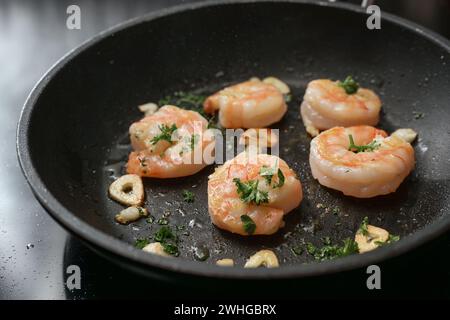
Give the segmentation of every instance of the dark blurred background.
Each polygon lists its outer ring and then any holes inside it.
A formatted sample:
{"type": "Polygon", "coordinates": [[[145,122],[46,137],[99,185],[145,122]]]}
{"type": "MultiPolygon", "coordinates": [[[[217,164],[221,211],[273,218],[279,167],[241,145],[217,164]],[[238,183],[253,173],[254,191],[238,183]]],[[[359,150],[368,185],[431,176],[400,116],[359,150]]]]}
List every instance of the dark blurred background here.
{"type": "MultiPolygon", "coordinates": [[[[98,1],[76,0],[44,0],[40,1],[0,0],[0,211],[0,299],[45,299],[121,297],[203,297],[228,296],[232,293],[239,298],[239,293],[232,288],[219,288],[212,285],[199,289],[193,284],[167,284],[142,278],[111,264],[88,249],[79,241],[71,236],[51,219],[35,200],[20,171],[15,153],[15,131],[21,108],[33,86],[51,65],[67,52],[95,34],[122,21],[165,7],[192,1],[162,0],[141,1],[137,0],[102,0],[98,1]],[[83,272],[82,290],[70,292],[64,289],[66,265],[78,264],[83,272]],[[66,8],[71,4],[80,5],[82,12],[82,30],[67,30],[66,25],[66,8]]],[[[379,265],[383,269],[382,290],[377,292],[368,291],[365,286],[366,270],[358,270],[324,278],[301,281],[289,290],[283,283],[284,289],[274,293],[278,297],[396,297],[450,297],[450,236],[446,235],[411,253],[379,265]]],[[[382,0],[373,2],[381,7],[382,11],[393,13],[421,24],[449,38],[450,34],[450,0],[382,0]]],[[[342,1],[360,4],[360,1],[342,1]]]]}

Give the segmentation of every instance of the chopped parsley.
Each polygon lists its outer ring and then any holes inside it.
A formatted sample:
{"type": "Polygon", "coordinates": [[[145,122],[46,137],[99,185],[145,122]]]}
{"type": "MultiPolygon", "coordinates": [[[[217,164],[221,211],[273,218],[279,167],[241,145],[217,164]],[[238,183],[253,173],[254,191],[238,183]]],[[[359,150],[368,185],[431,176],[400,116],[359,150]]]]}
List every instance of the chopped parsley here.
{"type": "Polygon", "coordinates": [[[182,108],[189,109],[194,109],[203,110],[203,103],[206,98],[206,96],[188,92],[178,91],[172,94],[174,95],[169,95],[159,100],[158,105],[162,106],[165,105],[175,105],[182,108]]]}
{"type": "Polygon", "coordinates": [[[294,246],[296,247],[292,247],[291,250],[292,253],[297,256],[301,255],[303,252],[304,251],[302,247],[298,246],[294,246]]]}
{"type": "Polygon", "coordinates": [[[154,237],[155,241],[160,242],[165,252],[172,255],[177,256],[179,255],[178,242],[178,237],[172,232],[171,228],[167,226],[162,226],[159,230],[155,235],[154,237]]]}
{"type": "Polygon", "coordinates": [[[158,101],[158,106],[169,105],[174,105],[184,109],[192,110],[197,112],[201,115],[208,120],[208,128],[217,128],[217,120],[214,115],[209,115],[204,112],[203,108],[203,104],[207,96],[190,92],[178,91],[171,94],[173,95],[168,95],[158,101]]]}
{"type": "Polygon", "coordinates": [[[165,252],[171,255],[178,256],[179,254],[179,250],[177,245],[170,243],[161,242],[162,247],[165,252]]]}
{"type": "Polygon", "coordinates": [[[327,244],[320,248],[316,247],[311,243],[307,243],[306,249],[308,253],[314,257],[315,259],[320,261],[336,259],[337,258],[346,256],[360,252],[357,243],[353,240],[347,237],[343,242],[343,246],[335,245],[327,244]]]}
{"type": "Polygon", "coordinates": [[[422,112],[416,111],[411,112],[413,113],[413,116],[415,120],[417,120],[422,118],[426,115],[422,112]]]}
{"type": "MultiPolygon", "coordinates": [[[[260,175],[265,178],[266,182],[269,186],[272,184],[273,177],[275,174],[275,168],[273,168],[266,166],[262,166],[260,169],[260,175]]],[[[278,179],[278,183],[273,186],[273,188],[283,187],[285,181],[285,177],[283,173],[279,167],[277,173],[278,179]]]]}
{"type": "Polygon", "coordinates": [[[375,140],[373,140],[370,144],[366,145],[360,145],[362,146],[355,145],[353,138],[353,137],[350,133],[349,138],[349,142],[350,142],[348,150],[356,153],[369,151],[370,153],[379,147],[380,147],[380,144],[375,140]]]}
{"type": "Polygon", "coordinates": [[[190,203],[194,202],[195,198],[195,194],[192,192],[187,190],[183,190],[182,194],[183,198],[184,201],[188,203],[190,203]]]}
{"type": "Polygon", "coordinates": [[[134,246],[139,249],[142,249],[150,243],[148,239],[143,238],[141,239],[137,239],[135,242],[134,246]]]}
{"type": "Polygon", "coordinates": [[[396,235],[393,235],[389,234],[388,240],[384,242],[382,241],[375,241],[374,243],[379,246],[382,246],[396,242],[400,240],[400,236],[396,235]]]}
{"type": "Polygon", "coordinates": [[[250,180],[243,182],[238,178],[234,178],[233,181],[236,185],[238,194],[243,202],[248,203],[253,203],[259,205],[262,203],[268,203],[269,199],[268,198],[268,192],[262,191],[258,189],[259,180],[250,180]]]}
{"type": "Polygon", "coordinates": [[[326,237],[324,237],[321,239],[324,245],[331,245],[331,241],[332,242],[330,237],[328,236],[326,237]]]}
{"type": "Polygon", "coordinates": [[[169,223],[168,219],[164,217],[163,217],[159,219],[158,219],[157,223],[160,225],[168,225],[169,223]]]}
{"type": "Polygon", "coordinates": [[[171,137],[175,130],[177,130],[177,126],[174,124],[173,123],[170,127],[165,124],[161,124],[163,125],[159,125],[159,130],[162,132],[157,135],[153,137],[150,141],[151,144],[154,145],[160,141],[164,140],[170,142],[168,143],[172,143],[171,137]]]}
{"type": "Polygon", "coordinates": [[[191,150],[194,150],[196,144],[198,143],[199,139],[199,135],[197,134],[193,134],[190,139],[190,146],[191,150]]]}
{"type": "Polygon", "coordinates": [[[363,236],[367,236],[369,235],[368,226],[368,218],[366,215],[363,220],[357,232],[358,233],[362,234],[363,236]]]}
{"type": "Polygon", "coordinates": [[[154,223],[155,219],[153,216],[149,215],[149,216],[146,220],[147,223],[152,224],[154,223]]]}
{"type": "Polygon", "coordinates": [[[172,233],[172,232],[171,228],[167,226],[162,226],[155,235],[154,238],[157,242],[162,242],[168,239],[176,240],[176,235],[172,233]]]}
{"type": "Polygon", "coordinates": [[[254,233],[256,229],[256,225],[254,221],[252,220],[250,216],[246,215],[241,215],[241,217],[240,217],[243,224],[243,227],[245,232],[250,235],[254,233]]]}
{"type": "Polygon", "coordinates": [[[339,81],[337,83],[338,86],[344,89],[347,94],[353,94],[357,92],[359,88],[359,84],[351,77],[353,76],[347,76],[345,80],[343,82],[339,81]]]}
{"type": "Polygon", "coordinates": [[[274,185],[273,188],[280,188],[284,185],[285,179],[284,175],[281,170],[282,169],[278,169],[277,175],[278,177],[278,184],[274,185]]]}
{"type": "Polygon", "coordinates": [[[264,165],[260,169],[260,175],[265,178],[268,185],[270,185],[272,181],[272,179],[275,173],[274,170],[275,169],[264,165]]]}
{"type": "Polygon", "coordinates": [[[311,243],[307,243],[306,248],[307,252],[311,255],[314,255],[318,249],[311,243]]]}
{"type": "Polygon", "coordinates": [[[137,207],[139,214],[140,217],[144,217],[147,216],[147,213],[145,209],[141,207],[137,207]]]}
{"type": "Polygon", "coordinates": [[[179,225],[175,226],[175,229],[178,231],[182,231],[186,229],[186,226],[182,225],[179,225]]]}

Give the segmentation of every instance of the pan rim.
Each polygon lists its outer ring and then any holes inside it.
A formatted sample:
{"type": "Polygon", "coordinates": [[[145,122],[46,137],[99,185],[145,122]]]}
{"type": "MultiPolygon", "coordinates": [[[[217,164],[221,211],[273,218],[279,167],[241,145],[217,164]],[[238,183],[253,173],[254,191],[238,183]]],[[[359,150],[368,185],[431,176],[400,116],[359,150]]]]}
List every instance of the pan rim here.
{"type": "MultiPolygon", "coordinates": [[[[76,216],[63,206],[46,188],[31,160],[29,134],[29,124],[34,110],[34,106],[47,85],[62,68],[81,52],[91,47],[106,38],[129,27],[148,22],[170,15],[197,9],[225,5],[256,3],[274,3],[269,0],[216,0],[204,2],[174,6],[137,17],[107,29],[90,38],[77,47],[71,50],[54,64],[36,84],[27,98],[21,113],[17,129],[16,140],[17,153],[21,169],[36,198],[51,216],[66,229],[88,243],[144,268],[201,277],[211,277],[227,279],[254,279],[262,280],[290,278],[299,278],[331,274],[363,267],[395,257],[413,249],[441,235],[450,229],[450,216],[444,213],[430,224],[412,234],[405,237],[399,242],[362,255],[354,255],[330,261],[300,265],[288,265],[280,268],[264,269],[224,268],[199,262],[187,260],[168,259],[161,257],[147,254],[133,247],[129,244],[93,227],[76,216]]],[[[410,30],[431,41],[443,48],[450,53],[450,41],[443,37],[417,24],[391,14],[383,12],[382,19],[410,30]]],[[[276,3],[297,3],[311,5],[324,6],[366,14],[363,8],[352,4],[342,3],[319,2],[311,0],[283,0],[276,3]]]]}

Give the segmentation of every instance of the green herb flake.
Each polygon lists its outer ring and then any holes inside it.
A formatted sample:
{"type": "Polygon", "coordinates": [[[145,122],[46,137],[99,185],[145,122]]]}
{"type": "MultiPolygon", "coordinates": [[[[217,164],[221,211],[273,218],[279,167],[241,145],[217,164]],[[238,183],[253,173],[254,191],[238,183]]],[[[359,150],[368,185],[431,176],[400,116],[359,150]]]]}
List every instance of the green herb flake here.
{"type": "MultiPolygon", "coordinates": [[[[270,167],[263,165],[260,169],[260,176],[264,177],[268,186],[272,184],[273,177],[275,174],[275,168],[270,167]]],[[[277,171],[278,183],[273,186],[274,189],[279,188],[283,186],[285,182],[285,177],[281,169],[279,167],[277,171]]]]}
{"type": "Polygon", "coordinates": [[[398,235],[393,235],[389,234],[389,236],[387,242],[390,243],[396,242],[400,240],[400,236],[398,235]]]}
{"type": "Polygon", "coordinates": [[[198,109],[202,108],[203,103],[207,97],[203,95],[197,94],[190,92],[178,91],[173,93],[173,95],[169,95],[159,100],[158,105],[162,106],[165,105],[175,105],[182,108],[194,109],[198,109]]]}
{"type": "Polygon", "coordinates": [[[335,215],[337,215],[341,212],[340,211],[339,207],[335,207],[332,209],[332,213],[335,215]]]}
{"type": "Polygon", "coordinates": [[[154,238],[157,242],[162,242],[168,239],[176,240],[176,235],[172,232],[171,228],[167,226],[162,226],[155,235],[154,238]]]}
{"type": "Polygon", "coordinates": [[[369,235],[368,228],[368,218],[366,215],[363,220],[357,232],[358,233],[362,234],[363,236],[367,236],[369,235]]]}
{"type": "Polygon", "coordinates": [[[243,227],[245,232],[250,235],[254,233],[256,229],[256,225],[254,221],[247,215],[241,215],[241,217],[240,217],[243,224],[243,227]]]}
{"type": "Polygon", "coordinates": [[[190,146],[191,150],[194,150],[197,143],[198,143],[199,139],[199,135],[197,134],[193,134],[192,136],[191,134],[190,142],[190,146]]]}
{"type": "Polygon", "coordinates": [[[165,124],[161,124],[163,125],[159,125],[159,129],[161,132],[157,135],[153,137],[150,141],[151,144],[154,145],[160,141],[164,140],[170,143],[172,143],[172,135],[177,129],[177,125],[173,124],[169,126],[165,124]]]}
{"type": "Polygon", "coordinates": [[[400,236],[396,235],[393,235],[389,234],[387,241],[383,242],[384,241],[375,241],[374,243],[379,246],[382,246],[390,244],[396,242],[400,240],[400,236]]]}
{"type": "Polygon", "coordinates": [[[278,183],[272,187],[275,188],[280,188],[284,185],[285,181],[285,177],[282,171],[280,170],[282,169],[278,169],[277,175],[278,177],[278,183]]]}
{"type": "Polygon", "coordinates": [[[300,256],[303,252],[304,251],[302,247],[298,246],[293,247],[291,248],[291,252],[296,256],[300,256]]]}
{"type": "Polygon", "coordinates": [[[195,194],[192,192],[187,190],[183,190],[182,195],[184,201],[188,203],[193,203],[195,199],[195,194]]]}
{"type": "Polygon", "coordinates": [[[312,255],[316,255],[315,254],[317,250],[317,248],[311,243],[307,243],[306,248],[306,252],[307,250],[308,254],[312,255]]]}
{"type": "Polygon", "coordinates": [[[347,76],[345,80],[343,82],[339,81],[337,83],[338,86],[344,89],[347,94],[352,95],[350,94],[354,94],[358,91],[359,87],[359,84],[351,77],[353,76],[347,76]]]}
{"type": "Polygon", "coordinates": [[[337,258],[346,256],[360,252],[357,244],[353,239],[348,238],[343,241],[343,246],[334,245],[328,244],[320,248],[315,247],[312,243],[308,243],[306,248],[308,253],[313,256],[315,259],[320,261],[336,259],[337,258]]]}
{"type": "Polygon", "coordinates": [[[214,115],[209,115],[204,112],[203,106],[206,96],[204,95],[191,92],[178,91],[171,94],[173,95],[168,95],[158,101],[158,105],[162,106],[167,105],[174,105],[179,107],[183,109],[191,110],[197,112],[208,120],[208,128],[217,128],[217,120],[214,115]]]}
{"type": "Polygon", "coordinates": [[[179,254],[179,250],[177,245],[170,243],[161,242],[162,247],[165,252],[171,255],[178,256],[179,254]]]}
{"type": "Polygon", "coordinates": [[[154,223],[155,219],[154,217],[150,215],[146,220],[147,223],[152,224],[154,223]]]}
{"type": "Polygon", "coordinates": [[[376,140],[373,140],[370,144],[366,145],[360,145],[362,146],[355,145],[353,138],[353,137],[350,133],[349,138],[349,146],[348,150],[356,153],[370,151],[368,152],[372,152],[381,146],[380,145],[376,140]]]}
{"type": "Polygon", "coordinates": [[[159,219],[158,219],[157,223],[160,225],[168,225],[169,223],[168,219],[164,217],[163,217],[159,219]]]}
{"type": "Polygon", "coordinates": [[[154,237],[155,241],[160,242],[165,252],[172,255],[177,256],[179,255],[178,242],[178,237],[172,232],[171,228],[167,226],[162,226],[155,235],[154,237]]]}
{"type": "Polygon", "coordinates": [[[424,118],[425,114],[423,112],[413,111],[412,114],[413,112],[413,116],[415,120],[417,120],[423,118],[424,118]]]}
{"type": "Polygon", "coordinates": [[[139,211],[139,216],[142,217],[148,216],[147,215],[147,213],[144,208],[140,207],[137,207],[138,213],[139,211]]]}
{"type": "Polygon", "coordinates": [[[134,246],[138,249],[142,249],[150,243],[148,239],[142,238],[136,240],[134,246]]]}
{"type": "Polygon", "coordinates": [[[270,187],[272,180],[272,179],[275,173],[275,169],[264,165],[260,168],[260,175],[265,178],[266,182],[270,187]]]}
{"type": "Polygon", "coordinates": [[[331,241],[332,242],[330,237],[328,236],[326,237],[324,237],[321,239],[324,245],[331,245],[331,241]]]}
{"type": "Polygon", "coordinates": [[[269,201],[268,196],[268,192],[262,191],[258,189],[259,180],[250,180],[243,182],[238,178],[234,178],[233,181],[236,185],[238,194],[243,202],[248,203],[253,203],[259,205],[262,203],[268,203],[269,201]]]}

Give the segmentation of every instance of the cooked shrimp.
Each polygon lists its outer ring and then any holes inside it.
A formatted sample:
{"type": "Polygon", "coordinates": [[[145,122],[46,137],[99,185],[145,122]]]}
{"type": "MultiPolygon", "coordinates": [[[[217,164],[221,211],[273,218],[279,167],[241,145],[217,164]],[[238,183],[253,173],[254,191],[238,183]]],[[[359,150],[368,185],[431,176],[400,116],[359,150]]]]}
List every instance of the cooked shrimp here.
{"type": "Polygon", "coordinates": [[[354,81],[348,77],[345,82],[334,81],[323,79],[311,81],[307,87],[303,102],[300,109],[302,118],[307,131],[313,136],[317,135],[320,130],[325,130],[337,126],[341,126],[346,127],[358,125],[369,125],[373,126],[377,124],[379,120],[379,114],[381,107],[381,102],[378,96],[372,90],[361,88],[354,82],[349,82],[353,87],[346,87],[345,84],[349,81],[354,81]]]}
{"type": "Polygon", "coordinates": [[[255,79],[231,86],[224,89],[207,98],[204,103],[204,109],[206,113],[213,113],[218,110],[219,112],[219,120],[222,127],[229,128],[259,128],[266,127],[279,121],[287,111],[287,107],[282,92],[274,85],[255,79]]]}
{"type": "Polygon", "coordinates": [[[208,208],[213,223],[220,228],[242,235],[267,235],[275,233],[278,229],[284,225],[283,216],[298,206],[303,198],[301,183],[294,173],[283,160],[273,155],[261,154],[254,155],[255,159],[251,159],[248,153],[243,152],[216,169],[214,173],[209,176],[208,187],[208,208]]]}
{"type": "Polygon", "coordinates": [[[388,137],[385,131],[369,126],[355,126],[350,128],[336,127],[323,132],[311,141],[310,158],[310,164],[313,176],[324,186],[341,191],[346,195],[362,198],[369,198],[394,192],[413,169],[415,164],[414,150],[410,144],[394,135],[388,137]]]}
{"type": "Polygon", "coordinates": [[[179,108],[175,106],[166,105],[162,107],[154,113],[131,125],[129,132],[130,134],[132,146],[135,151],[130,153],[127,168],[128,173],[133,173],[144,177],[167,178],[181,177],[195,174],[207,165],[203,156],[203,151],[207,148],[211,149],[214,145],[212,137],[206,133],[208,122],[198,112],[185,110],[179,108]]]}

